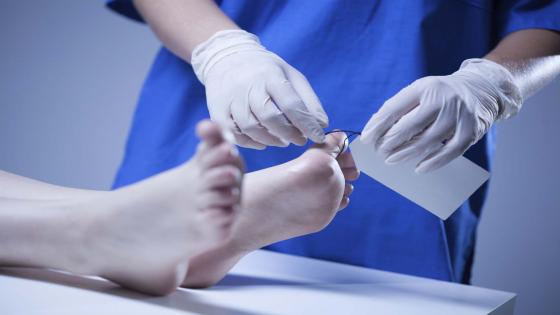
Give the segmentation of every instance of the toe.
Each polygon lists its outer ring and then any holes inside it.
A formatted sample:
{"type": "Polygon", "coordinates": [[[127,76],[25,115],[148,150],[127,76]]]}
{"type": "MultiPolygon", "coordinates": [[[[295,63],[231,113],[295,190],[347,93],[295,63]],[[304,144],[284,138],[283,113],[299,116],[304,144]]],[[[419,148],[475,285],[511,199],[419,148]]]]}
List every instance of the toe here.
{"type": "Polygon", "coordinates": [[[215,167],[225,165],[233,165],[242,168],[242,164],[239,152],[236,147],[226,141],[208,150],[205,154],[201,154],[199,157],[199,161],[203,170],[206,170],[215,167]]]}
{"type": "Polygon", "coordinates": [[[350,196],[354,189],[353,185],[347,183],[345,186],[345,187],[344,191],[343,196],[347,197],[350,196]]]}
{"type": "Polygon", "coordinates": [[[347,207],[350,201],[349,197],[352,193],[354,189],[353,185],[346,183],[344,189],[343,196],[341,200],[339,205],[338,210],[341,210],[347,207]]]}
{"type": "Polygon", "coordinates": [[[209,223],[219,226],[217,227],[228,227],[233,222],[234,212],[232,207],[212,207],[208,209],[205,214],[205,219],[213,221],[209,223]]]}
{"type": "Polygon", "coordinates": [[[341,200],[339,205],[338,210],[341,210],[347,207],[350,201],[349,197],[352,193],[354,189],[353,185],[348,183],[346,183],[344,189],[343,196],[341,200]]]}
{"type": "Polygon", "coordinates": [[[345,141],[346,143],[347,136],[344,132],[334,132],[326,135],[325,142],[320,144],[314,144],[313,148],[321,150],[325,152],[334,158],[338,157],[342,151],[346,148],[345,141]]]}
{"type": "Polygon", "coordinates": [[[222,131],[219,125],[207,119],[205,119],[197,124],[196,128],[196,132],[198,136],[204,143],[210,147],[214,146],[224,141],[224,136],[222,135],[222,131]]]}
{"type": "Polygon", "coordinates": [[[201,197],[202,205],[203,210],[206,209],[218,207],[231,207],[234,205],[239,203],[240,197],[240,192],[239,188],[235,187],[233,188],[226,188],[214,189],[203,193],[201,197]]]}
{"type": "Polygon", "coordinates": [[[347,207],[350,201],[349,197],[345,196],[344,196],[341,201],[338,209],[339,211],[347,207]]]}
{"type": "Polygon", "coordinates": [[[209,169],[203,176],[202,180],[204,188],[210,189],[219,188],[231,187],[235,186],[239,187],[241,182],[242,174],[241,170],[237,167],[232,165],[225,165],[209,169]]]}
{"type": "Polygon", "coordinates": [[[346,181],[353,181],[359,178],[360,173],[358,169],[356,168],[342,168],[342,170],[344,177],[346,181]]]}
{"type": "Polygon", "coordinates": [[[339,155],[337,159],[338,162],[343,172],[344,178],[348,181],[352,181],[356,180],[359,176],[359,170],[358,170],[354,160],[351,153],[347,151],[339,155]]]}

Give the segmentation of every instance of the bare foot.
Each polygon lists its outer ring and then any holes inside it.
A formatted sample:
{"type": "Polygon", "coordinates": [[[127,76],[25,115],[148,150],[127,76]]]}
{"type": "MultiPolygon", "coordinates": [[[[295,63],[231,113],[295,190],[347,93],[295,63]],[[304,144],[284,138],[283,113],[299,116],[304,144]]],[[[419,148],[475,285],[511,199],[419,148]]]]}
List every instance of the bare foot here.
{"type": "MultiPolygon", "coordinates": [[[[94,224],[90,226],[90,242],[92,259],[97,259],[98,267],[96,273],[123,286],[152,294],[166,294],[174,290],[185,277],[190,257],[218,246],[229,238],[234,215],[239,204],[243,169],[242,163],[236,148],[224,139],[219,128],[208,120],[197,125],[197,133],[202,140],[195,156],[185,164],[136,184],[115,191],[113,196],[102,201],[104,206],[95,216],[94,224]]],[[[92,204],[100,202],[92,200],[92,204]]]]}
{"type": "Polygon", "coordinates": [[[325,143],[311,148],[298,158],[284,164],[247,174],[244,184],[244,193],[240,215],[232,233],[232,242],[242,250],[255,250],[279,241],[319,231],[329,224],[337,212],[348,205],[353,186],[346,182],[357,179],[359,173],[351,156],[348,152],[338,155],[344,145],[345,133],[334,133],[328,135],[325,143]]]}
{"type": "Polygon", "coordinates": [[[243,186],[243,194],[241,210],[232,230],[232,236],[229,242],[218,248],[193,258],[187,277],[183,285],[189,287],[207,287],[219,281],[236,262],[247,253],[279,241],[319,231],[328,225],[338,211],[348,205],[353,186],[347,182],[358,178],[359,173],[349,152],[338,155],[344,145],[345,133],[329,133],[324,144],[314,146],[298,158],[278,166],[246,174],[243,186]]]}

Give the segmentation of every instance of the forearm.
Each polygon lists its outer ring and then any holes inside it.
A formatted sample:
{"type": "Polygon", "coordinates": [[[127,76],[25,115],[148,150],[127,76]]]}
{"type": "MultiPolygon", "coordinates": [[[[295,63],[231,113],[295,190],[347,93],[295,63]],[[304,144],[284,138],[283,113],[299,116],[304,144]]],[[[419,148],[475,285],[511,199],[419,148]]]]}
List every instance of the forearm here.
{"type": "Polygon", "coordinates": [[[194,48],[220,30],[235,29],[240,29],[234,22],[230,20],[212,0],[133,0],[137,9],[150,26],[156,35],[168,49],[184,60],[190,62],[191,55],[194,48]]]}
{"type": "Polygon", "coordinates": [[[505,67],[512,73],[524,99],[526,99],[544,87],[553,80],[560,75],[560,33],[542,29],[530,29],[512,33],[501,41],[485,58],[501,64],[505,67]]]}

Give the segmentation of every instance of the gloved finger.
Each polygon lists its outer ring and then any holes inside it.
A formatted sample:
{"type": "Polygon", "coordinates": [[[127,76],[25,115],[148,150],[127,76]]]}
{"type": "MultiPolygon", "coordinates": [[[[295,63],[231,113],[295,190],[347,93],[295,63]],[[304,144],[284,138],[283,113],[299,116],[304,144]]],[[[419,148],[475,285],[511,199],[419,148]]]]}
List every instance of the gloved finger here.
{"type": "MultiPolygon", "coordinates": [[[[233,142],[238,145],[242,147],[250,148],[255,149],[263,149],[267,147],[260,143],[253,140],[249,137],[243,134],[240,129],[237,125],[233,120],[231,109],[233,101],[229,100],[225,106],[219,106],[220,110],[216,110],[214,106],[209,106],[208,108],[211,120],[219,124],[222,128],[229,136],[233,138],[233,142]]],[[[231,143],[232,139],[229,139],[231,143]]]]}
{"type": "Polygon", "coordinates": [[[459,121],[456,131],[452,138],[445,144],[441,150],[437,151],[421,161],[417,166],[415,170],[418,173],[426,173],[440,168],[447,164],[454,159],[460,156],[472,145],[476,142],[474,135],[475,118],[470,115],[463,115],[459,121]]]}
{"type": "Polygon", "coordinates": [[[314,114],[309,111],[301,98],[295,90],[291,83],[284,77],[274,75],[269,78],[267,84],[267,91],[277,106],[286,116],[291,123],[301,131],[303,135],[309,138],[316,143],[323,143],[325,140],[325,134],[314,114]]]}
{"type": "Polygon", "coordinates": [[[233,135],[236,144],[242,147],[260,150],[266,149],[265,145],[254,140],[242,133],[240,129],[237,125],[233,120],[233,118],[230,119],[232,120],[228,120],[226,127],[233,135]]]}
{"type": "MultiPolygon", "coordinates": [[[[446,104],[436,113],[437,117],[435,120],[427,129],[410,141],[403,143],[398,143],[396,147],[391,147],[391,151],[389,157],[385,160],[389,164],[395,164],[407,161],[415,158],[422,159],[429,155],[443,146],[443,142],[452,136],[457,124],[457,117],[460,104],[456,102],[446,104]]],[[[428,110],[429,113],[423,118],[433,120],[430,115],[434,114],[432,110],[428,110]]],[[[439,106],[426,106],[436,109],[439,106]]],[[[420,129],[419,125],[410,127],[420,129]]],[[[427,107],[421,106],[417,108],[425,108],[427,107]]],[[[392,129],[387,133],[391,133],[392,129]]],[[[405,119],[408,115],[401,120],[405,119]]],[[[400,122],[395,125],[396,127],[400,122]]]]}
{"type": "Polygon", "coordinates": [[[444,147],[444,143],[432,143],[421,146],[411,146],[397,152],[389,157],[385,162],[389,165],[393,165],[406,162],[414,159],[421,160],[425,159],[432,156],[437,152],[438,152],[444,147]]]}
{"type": "MultiPolygon", "coordinates": [[[[444,145],[445,139],[439,142],[428,140],[428,137],[421,136],[416,139],[413,139],[410,144],[397,151],[388,157],[385,161],[387,164],[392,165],[406,162],[415,159],[421,161],[425,159],[429,156],[433,156],[437,152],[441,150],[444,145]]],[[[451,130],[446,136],[442,134],[441,139],[449,138],[453,135],[451,130]]],[[[439,138],[441,136],[436,136],[439,138]]]]}
{"type": "Polygon", "coordinates": [[[422,92],[417,81],[412,84],[404,88],[394,96],[385,102],[381,107],[378,112],[372,116],[364,128],[360,137],[360,139],[363,143],[372,144],[377,148],[380,144],[380,139],[402,116],[409,112],[419,104],[422,92]]]}
{"type": "Polygon", "coordinates": [[[319,99],[305,76],[295,68],[289,66],[288,71],[286,71],[286,75],[288,79],[292,83],[294,88],[305,104],[311,113],[313,113],[322,128],[326,128],[329,124],[329,120],[327,115],[323,108],[319,99]]]}
{"type": "Polygon", "coordinates": [[[430,104],[423,104],[421,100],[421,104],[405,115],[390,128],[380,140],[378,150],[386,157],[394,153],[396,149],[410,142],[414,138],[426,130],[434,121],[438,115],[439,110],[438,106],[434,106],[430,104]]]}
{"type": "Polygon", "coordinates": [[[266,128],[261,125],[250,109],[248,96],[244,99],[239,99],[233,102],[231,106],[231,113],[233,120],[239,128],[241,132],[253,140],[267,146],[271,145],[274,146],[287,146],[287,144],[268,132],[266,128]]]}
{"type": "Polygon", "coordinates": [[[249,93],[249,103],[252,111],[262,126],[266,128],[269,132],[277,137],[281,141],[286,144],[293,143],[297,145],[305,145],[306,139],[296,127],[292,125],[286,117],[277,107],[273,102],[271,98],[265,90],[264,85],[263,84],[262,88],[258,86],[252,89],[249,93]]]}

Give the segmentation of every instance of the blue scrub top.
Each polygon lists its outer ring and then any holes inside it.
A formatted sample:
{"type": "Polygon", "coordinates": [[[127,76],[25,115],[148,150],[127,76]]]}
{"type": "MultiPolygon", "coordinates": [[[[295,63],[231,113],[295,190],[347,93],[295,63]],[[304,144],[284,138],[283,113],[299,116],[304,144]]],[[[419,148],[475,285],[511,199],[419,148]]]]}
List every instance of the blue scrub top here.
{"type": "MultiPolygon", "coordinates": [[[[430,75],[446,75],[455,71],[464,59],[484,56],[507,34],[521,29],[536,28],[560,30],[560,0],[502,0],[376,0],[274,1],[224,0],[219,3],[224,12],[242,28],[259,36],[264,46],[279,55],[305,75],[315,90],[330,118],[330,128],[361,130],[371,115],[389,98],[416,79],[430,75]]],[[[444,222],[365,175],[356,182],[350,206],[338,214],[331,224],[321,232],[285,241],[269,246],[271,250],[444,280],[468,282],[473,258],[476,228],[484,201],[487,187],[482,188],[449,219],[444,222]]],[[[197,142],[194,131],[196,123],[209,115],[206,106],[204,88],[196,78],[190,66],[163,47],[156,58],[142,90],[132,124],[124,158],[114,184],[115,188],[130,184],[180,164],[193,156],[197,142]]],[[[305,148],[291,146],[287,148],[269,148],[265,151],[241,150],[250,171],[278,165],[300,155],[305,148]]],[[[465,156],[489,170],[493,146],[493,130],[467,152],[465,156]]],[[[108,2],[109,7],[138,21],[142,20],[130,1],[117,0],[108,2]]]]}

